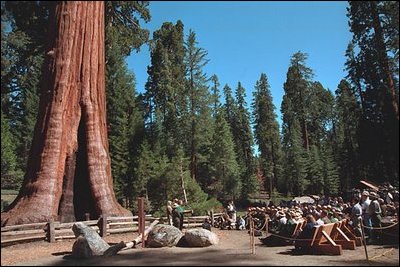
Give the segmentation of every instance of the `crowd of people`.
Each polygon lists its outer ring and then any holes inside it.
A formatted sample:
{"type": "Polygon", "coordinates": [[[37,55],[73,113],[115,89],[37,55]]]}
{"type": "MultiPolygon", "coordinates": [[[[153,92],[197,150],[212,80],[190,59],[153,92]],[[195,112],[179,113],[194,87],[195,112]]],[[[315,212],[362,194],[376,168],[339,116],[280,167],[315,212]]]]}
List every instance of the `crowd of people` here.
{"type": "Polygon", "coordinates": [[[343,219],[348,219],[351,227],[357,236],[361,236],[363,230],[369,244],[375,243],[382,243],[382,218],[387,217],[389,222],[398,222],[399,210],[399,195],[398,191],[393,189],[380,191],[376,190],[354,190],[354,193],[349,201],[345,202],[342,197],[333,197],[321,198],[313,204],[307,203],[286,203],[277,207],[273,206],[252,208],[253,212],[262,214],[269,219],[270,223],[269,231],[280,235],[286,237],[293,233],[294,226],[298,221],[307,220],[306,226],[295,238],[304,239],[309,238],[312,232],[314,226],[331,223],[335,223],[343,219]]]}
{"type": "Polygon", "coordinates": [[[344,201],[342,197],[319,197],[312,203],[300,203],[295,201],[283,202],[276,206],[271,201],[269,204],[256,207],[249,207],[245,216],[236,218],[236,210],[230,213],[231,207],[234,206],[232,201],[227,205],[225,215],[229,218],[230,222],[236,221],[236,229],[249,229],[249,217],[255,222],[255,229],[260,229],[268,226],[268,232],[275,235],[268,236],[261,241],[268,243],[275,242],[282,243],[285,239],[272,237],[274,236],[289,237],[293,237],[296,224],[305,220],[307,222],[304,228],[295,233],[294,237],[301,239],[309,238],[313,231],[313,227],[319,225],[339,222],[343,219],[348,219],[350,227],[352,228],[357,236],[361,236],[363,229],[367,240],[368,244],[378,243],[382,243],[382,219],[385,218],[387,222],[398,222],[399,210],[399,192],[391,187],[381,187],[380,190],[364,190],[354,189],[353,193],[347,201],[344,201]]]}
{"type": "MultiPolygon", "coordinates": [[[[250,220],[254,221],[256,231],[256,235],[267,228],[270,235],[260,240],[266,244],[287,242],[280,238],[276,239],[274,236],[302,239],[306,239],[310,237],[313,231],[313,227],[319,225],[339,222],[343,219],[348,219],[349,225],[357,236],[361,237],[363,232],[369,244],[376,243],[381,243],[382,239],[382,218],[385,218],[387,222],[398,222],[399,218],[399,192],[389,185],[381,187],[377,190],[372,189],[368,190],[353,189],[351,194],[345,202],[341,196],[333,197],[320,197],[314,196],[314,201],[301,203],[296,201],[281,202],[277,207],[272,202],[256,207],[248,207],[246,215],[242,216],[237,216],[237,211],[233,201],[228,202],[221,217],[216,222],[212,222],[208,218],[204,223],[202,227],[211,230],[212,225],[224,229],[233,229],[242,230],[249,229],[250,220]],[[294,233],[297,223],[306,221],[305,226],[294,233]]],[[[167,212],[169,223],[182,230],[184,214],[183,200],[174,199],[173,201],[168,201],[167,212]]]]}

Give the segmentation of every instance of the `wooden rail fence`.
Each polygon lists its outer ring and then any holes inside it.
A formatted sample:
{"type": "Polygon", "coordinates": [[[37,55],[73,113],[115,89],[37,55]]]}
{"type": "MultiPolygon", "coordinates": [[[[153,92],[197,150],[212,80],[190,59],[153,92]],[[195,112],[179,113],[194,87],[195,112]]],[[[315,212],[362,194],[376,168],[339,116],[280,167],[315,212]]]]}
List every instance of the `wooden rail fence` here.
{"type": "MultiPolygon", "coordinates": [[[[72,226],[76,222],[62,223],[58,221],[48,221],[50,222],[35,223],[9,226],[1,227],[1,247],[18,243],[45,240],[49,242],[56,242],[57,240],[70,239],[74,239],[75,236],[72,230],[72,226]]],[[[100,216],[99,220],[87,220],[82,222],[89,226],[103,237],[107,235],[130,232],[138,232],[138,216],[122,217],[112,217],[100,216]]],[[[184,219],[184,228],[200,227],[205,219],[211,217],[217,218],[223,214],[221,213],[216,213],[214,214],[211,212],[210,216],[186,216],[184,219]]],[[[160,220],[160,222],[168,223],[167,217],[156,218],[150,215],[145,215],[145,225],[148,226],[155,220],[160,220]]]]}

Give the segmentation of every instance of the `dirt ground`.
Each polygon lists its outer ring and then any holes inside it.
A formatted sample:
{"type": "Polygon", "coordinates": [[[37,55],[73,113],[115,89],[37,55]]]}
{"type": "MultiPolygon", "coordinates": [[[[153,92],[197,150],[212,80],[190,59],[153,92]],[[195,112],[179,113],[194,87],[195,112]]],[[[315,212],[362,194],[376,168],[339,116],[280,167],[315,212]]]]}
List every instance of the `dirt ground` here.
{"type": "MultiPolygon", "coordinates": [[[[138,248],[122,251],[112,257],[96,257],[86,260],[78,260],[71,258],[70,254],[74,240],[59,241],[55,243],[50,243],[43,241],[17,245],[1,248],[1,265],[49,266],[98,266],[115,265],[119,266],[156,265],[265,265],[271,266],[286,265],[306,266],[304,265],[327,266],[335,265],[366,266],[374,265],[387,266],[399,266],[399,246],[375,246],[371,245],[367,246],[370,262],[366,261],[364,247],[358,247],[354,250],[344,250],[341,256],[296,255],[293,251],[294,246],[276,247],[265,247],[256,236],[255,241],[256,245],[255,256],[251,254],[248,231],[225,230],[211,229],[220,237],[220,244],[204,248],[185,248],[181,247],[163,248],[138,248]]],[[[136,237],[137,233],[106,236],[105,240],[110,244],[114,244],[120,241],[129,241],[136,237]]]]}

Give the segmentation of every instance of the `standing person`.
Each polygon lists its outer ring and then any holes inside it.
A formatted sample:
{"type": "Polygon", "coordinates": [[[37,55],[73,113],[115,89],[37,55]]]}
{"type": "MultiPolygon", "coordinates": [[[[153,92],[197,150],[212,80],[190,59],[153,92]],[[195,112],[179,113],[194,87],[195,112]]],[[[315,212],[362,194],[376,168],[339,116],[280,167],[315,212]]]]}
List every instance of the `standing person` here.
{"type": "Polygon", "coordinates": [[[181,223],[181,219],[180,210],[177,208],[179,207],[178,203],[174,203],[172,207],[173,207],[172,216],[173,226],[181,230],[182,228],[181,223]]]}
{"type": "MultiPolygon", "coordinates": [[[[363,225],[369,227],[373,226],[371,224],[371,223],[369,211],[369,206],[371,201],[369,198],[369,192],[364,190],[361,196],[361,202],[360,202],[362,209],[363,225]]],[[[364,231],[367,236],[369,236],[370,230],[369,228],[364,228],[365,231],[364,231]]]]}
{"type": "Polygon", "coordinates": [[[361,224],[360,220],[362,219],[362,208],[359,202],[360,202],[360,198],[356,196],[352,198],[352,200],[351,219],[353,229],[354,229],[357,236],[361,236],[362,235],[361,228],[361,224]]]}
{"type": "MultiPolygon", "coordinates": [[[[381,228],[381,219],[382,221],[381,214],[382,212],[381,207],[378,201],[379,196],[376,192],[371,192],[370,194],[371,202],[369,206],[369,212],[372,225],[372,227],[377,228],[381,228]]],[[[380,235],[381,231],[380,229],[371,229],[370,234],[371,243],[372,242],[379,242],[381,237],[380,235]]]]}
{"type": "Polygon", "coordinates": [[[180,225],[179,229],[182,230],[184,221],[184,209],[182,205],[183,205],[183,201],[181,200],[179,200],[178,203],[177,209],[178,209],[180,217],[179,216],[180,220],[180,225]]]}
{"type": "Polygon", "coordinates": [[[227,209],[227,213],[231,222],[231,226],[234,223],[236,223],[236,209],[234,205],[233,201],[230,201],[228,204],[227,209]]]}
{"type": "Polygon", "coordinates": [[[167,213],[167,217],[169,225],[173,225],[172,212],[173,212],[172,201],[169,201],[168,200],[166,209],[167,213]]]}

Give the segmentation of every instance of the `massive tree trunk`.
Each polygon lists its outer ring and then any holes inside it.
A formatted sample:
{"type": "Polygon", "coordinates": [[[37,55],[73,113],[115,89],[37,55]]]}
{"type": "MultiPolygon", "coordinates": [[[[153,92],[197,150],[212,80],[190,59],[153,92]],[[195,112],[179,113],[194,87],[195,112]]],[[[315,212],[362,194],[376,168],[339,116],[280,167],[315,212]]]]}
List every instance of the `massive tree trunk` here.
{"type": "Polygon", "coordinates": [[[90,213],[92,218],[97,218],[100,214],[115,215],[127,215],[131,213],[120,206],[117,201],[113,189],[111,173],[106,122],[104,29],[104,2],[65,1],[59,2],[52,13],[50,36],[52,43],[47,54],[47,65],[43,79],[38,120],[36,124],[25,180],[17,198],[10,206],[7,212],[1,215],[2,226],[8,225],[46,221],[52,219],[67,221],[84,219],[84,213],[90,213]]]}
{"type": "Polygon", "coordinates": [[[383,32],[379,18],[379,14],[377,8],[377,1],[369,1],[371,7],[371,11],[373,19],[373,26],[375,33],[375,38],[376,48],[378,53],[379,63],[380,66],[383,70],[385,75],[386,81],[388,88],[388,92],[386,92],[388,96],[390,104],[392,107],[394,115],[398,124],[399,118],[399,110],[397,100],[396,92],[391,70],[390,69],[383,32]]]}

